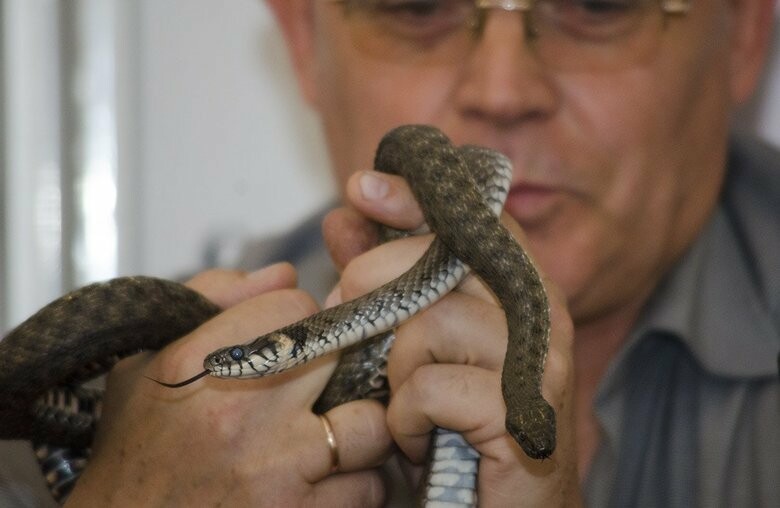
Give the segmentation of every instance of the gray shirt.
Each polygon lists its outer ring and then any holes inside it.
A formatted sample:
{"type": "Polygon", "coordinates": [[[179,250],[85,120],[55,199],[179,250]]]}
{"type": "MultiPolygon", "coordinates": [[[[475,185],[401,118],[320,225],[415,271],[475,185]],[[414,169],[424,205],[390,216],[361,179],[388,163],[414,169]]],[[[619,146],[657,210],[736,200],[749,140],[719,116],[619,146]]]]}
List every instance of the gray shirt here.
{"type": "Polygon", "coordinates": [[[777,152],[757,143],[744,141],[732,150],[727,180],[720,203],[699,239],[656,291],[622,351],[612,363],[598,389],[594,408],[604,436],[584,486],[586,498],[590,506],[751,506],[780,506],[780,383],[778,377],[778,352],[780,348],[780,158],[777,152]]]}

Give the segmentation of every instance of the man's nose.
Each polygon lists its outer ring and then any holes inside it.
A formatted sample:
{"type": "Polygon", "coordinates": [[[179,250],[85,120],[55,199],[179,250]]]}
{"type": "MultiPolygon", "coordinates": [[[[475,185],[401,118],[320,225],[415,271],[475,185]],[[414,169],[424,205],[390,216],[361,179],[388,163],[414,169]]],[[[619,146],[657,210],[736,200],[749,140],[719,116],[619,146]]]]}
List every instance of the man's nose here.
{"type": "Polygon", "coordinates": [[[557,108],[558,99],[552,74],[539,60],[535,53],[528,33],[527,14],[521,11],[506,11],[499,9],[492,9],[482,13],[483,19],[480,32],[476,34],[471,52],[464,56],[464,66],[457,95],[457,100],[464,113],[501,126],[507,126],[528,118],[537,118],[549,115],[557,108]]]}

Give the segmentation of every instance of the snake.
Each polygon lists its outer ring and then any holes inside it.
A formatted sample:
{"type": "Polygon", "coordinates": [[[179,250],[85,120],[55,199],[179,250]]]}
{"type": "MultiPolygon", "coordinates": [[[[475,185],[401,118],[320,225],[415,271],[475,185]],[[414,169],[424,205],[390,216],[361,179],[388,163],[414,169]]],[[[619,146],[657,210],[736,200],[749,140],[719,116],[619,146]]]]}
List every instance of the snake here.
{"type": "MultiPolygon", "coordinates": [[[[187,380],[168,386],[182,386],[207,375],[227,379],[259,377],[281,372],[337,350],[346,349],[335,372],[314,408],[319,413],[346,401],[367,396],[386,397],[388,389],[375,379],[375,372],[383,371],[394,328],[442,298],[472,271],[489,287],[507,317],[507,348],[501,375],[501,393],[506,406],[505,429],[530,459],[545,459],[554,452],[556,435],[555,412],[541,394],[541,383],[550,337],[550,309],[544,286],[534,263],[498,219],[511,179],[511,162],[499,152],[475,146],[455,146],[439,129],[426,125],[403,125],[388,132],[379,143],[373,164],[376,170],[404,177],[422,209],[425,220],[434,237],[423,256],[404,274],[359,298],[340,304],[242,344],[224,346],[205,357],[203,371],[187,380]]],[[[109,370],[121,358],[145,350],[157,350],[191,331],[221,311],[215,304],[180,283],[151,277],[122,277],[82,287],[50,303],[12,331],[0,343],[0,439],[27,439],[36,443],[50,461],[52,456],[77,457],[82,468],[100,415],[100,393],[81,385],[86,381],[109,370]]],[[[479,457],[458,434],[442,429],[435,432],[441,461],[448,461],[447,450],[465,450],[460,456],[479,457]]],[[[429,507],[442,500],[437,485],[427,484],[429,507]]],[[[435,465],[427,478],[437,475],[435,465]]]]}

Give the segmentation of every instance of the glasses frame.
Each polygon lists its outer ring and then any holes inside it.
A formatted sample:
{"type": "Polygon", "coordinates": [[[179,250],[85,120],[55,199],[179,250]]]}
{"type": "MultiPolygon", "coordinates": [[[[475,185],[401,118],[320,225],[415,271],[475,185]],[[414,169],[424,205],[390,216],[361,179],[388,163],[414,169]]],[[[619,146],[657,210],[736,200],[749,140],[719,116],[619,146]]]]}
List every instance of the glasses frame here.
{"type": "MultiPolygon", "coordinates": [[[[506,12],[520,12],[523,16],[523,21],[526,32],[531,39],[535,39],[538,35],[534,27],[531,23],[528,15],[537,3],[545,0],[474,0],[476,18],[473,22],[472,29],[477,33],[481,33],[487,12],[491,10],[500,10],[506,12]]],[[[692,0],[658,0],[659,6],[664,15],[679,16],[686,15],[690,10],[692,6],[692,0]]]]}
{"type": "MultiPolygon", "coordinates": [[[[471,30],[472,36],[478,39],[482,36],[487,16],[491,10],[498,10],[506,12],[515,12],[520,14],[528,42],[536,42],[541,34],[538,33],[533,20],[533,11],[538,4],[551,0],[471,0],[473,7],[473,16],[467,28],[471,30]]],[[[692,8],[693,0],[646,0],[656,4],[663,18],[674,17],[681,17],[687,15],[692,8]]],[[[351,12],[353,8],[374,7],[383,0],[329,0],[334,4],[341,4],[347,14],[351,12]]]]}
{"type": "MultiPolygon", "coordinates": [[[[474,0],[475,7],[479,10],[489,10],[494,9],[512,12],[525,12],[530,11],[539,0],[474,0]]],[[[687,13],[691,8],[692,0],[659,0],[660,7],[665,14],[672,15],[682,15],[687,13]]]]}

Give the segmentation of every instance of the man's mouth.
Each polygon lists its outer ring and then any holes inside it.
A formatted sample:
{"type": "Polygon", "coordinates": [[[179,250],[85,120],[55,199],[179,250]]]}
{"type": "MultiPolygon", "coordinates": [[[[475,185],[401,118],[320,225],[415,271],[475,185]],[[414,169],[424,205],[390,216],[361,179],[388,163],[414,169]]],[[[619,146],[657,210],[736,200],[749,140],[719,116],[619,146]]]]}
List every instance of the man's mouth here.
{"type": "Polygon", "coordinates": [[[548,218],[561,203],[564,197],[564,192],[558,188],[542,184],[527,182],[517,182],[511,188],[504,208],[520,225],[529,226],[535,225],[548,218]]]}

